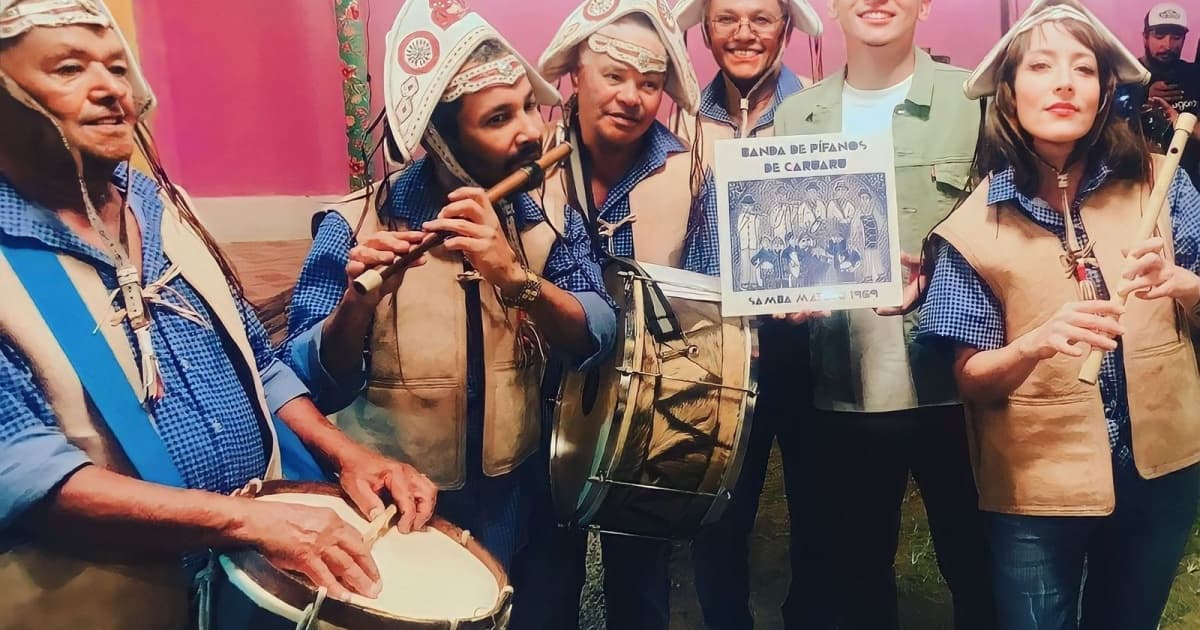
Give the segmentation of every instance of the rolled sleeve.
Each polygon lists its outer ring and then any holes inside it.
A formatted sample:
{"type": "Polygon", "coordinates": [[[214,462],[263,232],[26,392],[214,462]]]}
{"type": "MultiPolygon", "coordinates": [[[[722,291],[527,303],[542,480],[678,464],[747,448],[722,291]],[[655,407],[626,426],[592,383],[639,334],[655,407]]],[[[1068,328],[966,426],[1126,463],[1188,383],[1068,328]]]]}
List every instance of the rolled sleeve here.
{"type": "Polygon", "coordinates": [[[583,369],[603,359],[611,350],[615,336],[616,323],[615,306],[604,285],[603,276],[588,234],[581,218],[577,212],[568,211],[561,239],[553,245],[544,272],[547,279],[560,288],[572,293],[584,310],[588,335],[592,342],[592,353],[586,357],[570,357],[570,363],[579,369],[583,369]]]}
{"type": "Polygon", "coordinates": [[[616,316],[614,310],[605,297],[592,292],[576,292],[572,294],[580,303],[584,310],[587,321],[587,327],[594,351],[591,355],[575,362],[576,370],[585,370],[595,365],[608,356],[614,345],[616,333],[616,316]]]}
{"type": "Polygon", "coordinates": [[[295,375],[306,384],[317,407],[324,413],[334,413],[346,407],[366,388],[366,362],[365,357],[360,362],[359,369],[351,380],[338,381],[327,372],[321,361],[321,345],[324,319],[296,336],[288,349],[292,356],[288,363],[295,367],[295,375]]]}
{"type": "Polygon", "coordinates": [[[260,371],[260,377],[263,383],[265,399],[272,413],[277,413],[280,408],[293,399],[307,395],[311,392],[292,369],[283,362],[274,358],[265,370],[260,371]]]}
{"type": "Polygon", "coordinates": [[[0,381],[5,385],[0,391],[0,536],[17,519],[55,488],[75,470],[90,463],[88,456],[80,449],[69,442],[59,428],[48,401],[37,385],[28,363],[22,355],[7,342],[0,340],[0,381]]]}
{"type": "Polygon", "coordinates": [[[1001,348],[1006,344],[1001,306],[987,285],[961,254],[946,242],[940,241],[934,269],[920,315],[917,339],[922,341],[943,340],[987,351],[1001,348]]]}
{"type": "Polygon", "coordinates": [[[5,462],[0,467],[0,537],[7,538],[9,527],[32,507],[42,500],[76,470],[91,463],[90,458],[79,448],[69,443],[64,434],[54,428],[42,425],[29,427],[5,438],[0,447],[0,461],[5,462]]]}

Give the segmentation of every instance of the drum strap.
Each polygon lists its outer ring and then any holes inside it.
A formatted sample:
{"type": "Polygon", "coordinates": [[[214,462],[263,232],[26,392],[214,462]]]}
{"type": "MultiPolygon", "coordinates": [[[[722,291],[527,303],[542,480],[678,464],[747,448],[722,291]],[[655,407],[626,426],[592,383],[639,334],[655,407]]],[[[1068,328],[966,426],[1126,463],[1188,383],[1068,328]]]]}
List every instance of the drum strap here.
{"type": "Polygon", "coordinates": [[[170,456],[148,410],[141,404],[116,357],[102,335],[94,333],[97,323],[55,252],[46,249],[14,247],[0,241],[0,251],[7,260],[74,369],[90,400],[140,478],[146,481],[177,487],[186,487],[183,478],[170,456]]]}
{"type": "Polygon", "coordinates": [[[649,330],[658,342],[662,342],[683,339],[683,333],[682,328],[668,300],[656,282],[643,282],[643,294],[646,307],[645,312],[646,324],[649,330]]]}
{"type": "Polygon", "coordinates": [[[217,561],[217,555],[210,550],[208,560],[204,568],[199,571],[193,579],[193,585],[196,593],[195,598],[197,609],[197,630],[211,630],[212,626],[211,620],[212,612],[212,594],[214,577],[217,561]]]}
{"type": "Polygon", "coordinates": [[[642,279],[645,324],[655,340],[661,343],[667,341],[680,340],[684,336],[682,328],[672,308],[668,299],[657,282],[652,281],[647,274],[636,261],[626,258],[613,258],[611,264],[618,264],[625,270],[642,279]]]}
{"type": "Polygon", "coordinates": [[[598,260],[603,260],[609,256],[605,238],[599,232],[600,213],[595,203],[590,184],[591,176],[590,170],[584,160],[582,154],[584,149],[578,126],[578,120],[573,111],[573,99],[568,106],[567,121],[567,141],[579,149],[571,152],[567,166],[568,180],[565,187],[569,204],[580,211],[587,231],[590,237],[594,251],[598,260]]]}

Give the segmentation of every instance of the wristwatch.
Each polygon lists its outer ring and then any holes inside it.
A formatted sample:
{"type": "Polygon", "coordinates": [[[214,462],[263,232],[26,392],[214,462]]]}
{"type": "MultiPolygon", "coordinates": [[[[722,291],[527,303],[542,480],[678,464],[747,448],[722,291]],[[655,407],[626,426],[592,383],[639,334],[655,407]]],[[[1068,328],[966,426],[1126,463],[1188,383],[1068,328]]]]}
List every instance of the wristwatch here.
{"type": "Polygon", "coordinates": [[[524,309],[536,301],[540,295],[543,279],[539,276],[526,268],[523,270],[525,274],[525,280],[520,292],[516,295],[511,297],[501,293],[501,300],[504,305],[511,308],[520,308],[524,309]]]}

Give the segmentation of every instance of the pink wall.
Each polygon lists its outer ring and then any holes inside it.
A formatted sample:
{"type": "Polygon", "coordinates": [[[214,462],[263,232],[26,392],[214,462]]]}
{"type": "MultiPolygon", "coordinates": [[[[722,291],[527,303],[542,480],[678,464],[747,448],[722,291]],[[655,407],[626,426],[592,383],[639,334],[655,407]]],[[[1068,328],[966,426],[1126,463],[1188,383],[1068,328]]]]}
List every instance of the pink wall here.
{"type": "MultiPolygon", "coordinates": [[[[273,0],[264,3],[241,0],[137,0],[136,9],[142,61],[161,102],[154,124],[160,146],[173,176],[195,196],[302,195],[344,191],[348,178],[341,98],[341,77],[331,0],[273,0]]],[[[973,67],[1000,36],[999,3],[995,0],[934,0],[931,19],[918,30],[917,45],[951,56],[955,65],[973,67]]],[[[530,60],[534,62],[563,19],[579,0],[475,0],[472,7],[491,21],[530,60]]],[[[1088,6],[1140,56],[1142,16],[1155,0],[1087,0],[1088,6]]],[[[376,96],[381,83],[384,39],[403,0],[360,0],[365,17],[369,19],[370,64],[376,96]]],[[[823,65],[828,74],[844,63],[843,41],[836,25],[826,18],[823,65]]],[[[697,31],[691,32],[690,47],[702,84],[712,77],[716,68],[697,31]]],[[[800,74],[811,74],[807,40],[798,36],[785,57],[790,67],[800,74]]],[[[828,15],[825,0],[814,2],[822,16],[828,15]]],[[[1195,41],[1187,42],[1185,56],[1194,51],[1195,41]]],[[[1021,11],[1031,0],[1019,0],[1021,11]]],[[[377,95],[373,102],[377,109],[382,102],[377,95]]]]}
{"type": "Polygon", "coordinates": [[[326,193],[344,189],[347,179],[339,63],[332,11],[328,1],[300,0],[257,2],[242,0],[148,0],[136,4],[139,36],[145,70],[162,103],[154,122],[157,137],[172,175],[195,196],[217,196],[326,193]]]}

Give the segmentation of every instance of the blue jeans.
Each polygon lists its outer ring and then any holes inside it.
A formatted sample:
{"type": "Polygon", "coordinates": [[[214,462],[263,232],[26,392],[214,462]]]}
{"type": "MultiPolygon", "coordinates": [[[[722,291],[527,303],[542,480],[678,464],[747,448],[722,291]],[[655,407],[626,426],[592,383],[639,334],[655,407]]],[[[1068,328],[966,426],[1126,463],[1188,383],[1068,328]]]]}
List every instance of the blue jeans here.
{"type": "Polygon", "coordinates": [[[1154,480],[1143,480],[1134,473],[1119,474],[1116,487],[1117,507],[1108,517],[1046,517],[985,513],[985,526],[993,556],[994,587],[1001,627],[1005,630],[1156,630],[1194,521],[1200,493],[1200,466],[1193,466],[1154,480]]]}

